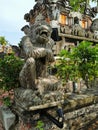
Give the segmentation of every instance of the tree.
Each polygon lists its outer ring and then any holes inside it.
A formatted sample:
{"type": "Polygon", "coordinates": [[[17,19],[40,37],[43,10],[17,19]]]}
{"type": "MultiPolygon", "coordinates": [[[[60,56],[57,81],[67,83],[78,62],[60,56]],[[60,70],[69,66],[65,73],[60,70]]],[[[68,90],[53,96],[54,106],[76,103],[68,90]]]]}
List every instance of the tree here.
{"type": "MultiPolygon", "coordinates": [[[[87,1],[83,0],[70,0],[70,3],[73,8],[74,11],[77,11],[81,9],[80,5],[83,4],[84,4],[84,6],[82,6],[82,13],[85,7],[85,3],[85,2],[89,4],[90,2],[90,0],[85,0],[87,1]]],[[[98,0],[91,0],[92,2],[96,2],[97,4],[98,0]]]]}
{"type": "Polygon", "coordinates": [[[88,88],[91,86],[90,83],[91,82],[95,80],[98,75],[98,45],[95,46],[94,47],[92,42],[85,41],[82,41],[78,46],[79,47],[74,48],[73,55],[73,57],[79,61],[78,64],[78,68],[80,75],[85,82],[85,83],[88,88]]]}
{"type": "Polygon", "coordinates": [[[73,48],[72,47],[72,52],[69,52],[65,50],[62,50],[60,53],[60,57],[61,57],[59,61],[58,63],[57,61],[57,75],[61,78],[63,82],[67,83],[69,79],[70,80],[74,82],[75,82],[79,79],[82,78],[85,82],[85,83],[88,88],[92,85],[90,83],[95,80],[98,76],[98,45],[94,46],[93,47],[93,43],[91,42],[86,41],[82,41],[77,47],[73,48]]]}
{"type": "Polygon", "coordinates": [[[1,45],[5,45],[9,43],[8,42],[5,38],[6,37],[0,36],[0,43],[1,45]]]}
{"type": "Polygon", "coordinates": [[[57,76],[59,76],[60,77],[64,84],[68,82],[70,80],[74,82],[78,81],[77,80],[80,76],[79,77],[78,66],[78,62],[76,58],[74,57],[73,52],[69,52],[68,50],[62,50],[59,55],[61,57],[59,61],[58,61],[56,65],[57,69],[57,76]]]}
{"type": "Polygon", "coordinates": [[[19,73],[22,68],[24,62],[18,57],[14,56],[14,54],[9,54],[11,55],[5,55],[4,59],[0,59],[0,87],[1,89],[10,90],[14,88],[19,87],[19,73]]]}

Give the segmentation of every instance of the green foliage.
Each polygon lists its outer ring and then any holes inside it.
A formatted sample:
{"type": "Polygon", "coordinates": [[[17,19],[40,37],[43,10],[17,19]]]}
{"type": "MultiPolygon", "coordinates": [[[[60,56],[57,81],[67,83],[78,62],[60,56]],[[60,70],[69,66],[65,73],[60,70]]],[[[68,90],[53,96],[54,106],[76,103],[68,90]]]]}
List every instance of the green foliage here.
{"type": "Polygon", "coordinates": [[[36,128],[39,130],[45,130],[43,129],[44,123],[42,121],[38,121],[37,124],[36,128]]]}
{"type": "Polygon", "coordinates": [[[93,2],[98,2],[98,0],[90,0],[93,2]]]}
{"type": "Polygon", "coordinates": [[[86,41],[84,41],[80,43],[77,47],[74,48],[73,47],[71,52],[66,51],[68,50],[63,50],[60,52],[60,56],[61,58],[57,63],[56,65],[57,69],[57,75],[61,78],[63,82],[67,82],[69,80],[75,81],[79,79],[81,77],[85,82],[88,87],[88,85],[89,82],[95,80],[96,77],[98,77],[98,45],[94,46],[93,47],[93,43],[86,41]]]}
{"type": "Polygon", "coordinates": [[[19,83],[19,73],[22,67],[23,63],[23,61],[19,58],[15,56],[13,55],[15,54],[10,54],[12,55],[7,55],[3,58],[5,59],[0,59],[0,88],[7,90],[9,90],[13,88],[18,87],[19,83]]]}
{"type": "Polygon", "coordinates": [[[5,38],[6,37],[0,36],[0,43],[1,45],[5,45],[9,43],[8,42],[5,38]]]}
{"type": "Polygon", "coordinates": [[[4,105],[9,106],[11,105],[10,97],[7,97],[3,99],[3,101],[4,105]]]}
{"type": "MultiPolygon", "coordinates": [[[[73,0],[75,1],[71,0],[70,0],[70,4],[71,4],[73,10],[76,11],[80,10],[80,3],[82,3],[86,1],[84,0],[73,0]]],[[[84,5],[82,9],[83,11],[84,9],[84,5]]]]}
{"type": "MultiPolygon", "coordinates": [[[[86,1],[89,5],[90,2],[90,0],[85,1],[86,0],[70,0],[70,3],[73,8],[71,8],[75,11],[79,11],[79,9],[81,13],[82,11],[83,13],[85,6],[84,4],[81,9],[80,5],[82,3],[83,5],[86,1]]],[[[97,4],[97,0],[91,0],[93,2],[96,2],[97,4]]]]}
{"type": "Polygon", "coordinates": [[[61,54],[59,55],[61,58],[57,63],[56,65],[57,69],[57,75],[62,79],[63,83],[68,82],[68,80],[72,80],[73,81],[77,80],[77,79],[79,76],[78,67],[77,69],[78,65],[77,67],[77,61],[75,60],[73,56],[73,52],[68,52],[67,50],[63,50],[59,53],[61,54]]]}
{"type": "Polygon", "coordinates": [[[83,81],[84,79],[86,84],[88,87],[88,82],[91,81],[93,81],[98,75],[98,46],[96,45],[97,46],[92,46],[93,43],[86,41],[81,42],[78,47],[74,49],[74,57],[79,60],[78,71],[79,69],[80,74],[83,79],[83,81]]]}

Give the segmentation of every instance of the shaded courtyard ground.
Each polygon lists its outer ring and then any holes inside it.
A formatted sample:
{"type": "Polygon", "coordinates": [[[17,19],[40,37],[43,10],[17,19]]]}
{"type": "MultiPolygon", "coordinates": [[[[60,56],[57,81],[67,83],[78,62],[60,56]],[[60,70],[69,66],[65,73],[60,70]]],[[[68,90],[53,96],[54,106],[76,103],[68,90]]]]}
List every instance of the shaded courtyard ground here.
{"type": "MultiPolygon", "coordinates": [[[[96,119],[90,123],[90,125],[85,128],[81,129],[82,130],[98,130],[98,118],[96,119]]],[[[4,130],[4,129],[1,122],[0,123],[0,130],[4,130]]],[[[18,129],[21,130],[27,130],[27,127],[26,129],[24,128],[22,129],[18,129]]],[[[21,125],[21,127],[22,127],[22,126],[21,125]]],[[[29,130],[29,129],[28,128],[28,130],[29,130]]],[[[74,129],[73,128],[73,130],[74,130],[74,129]]],[[[76,130],[76,129],[75,128],[75,130],[76,130]]]]}

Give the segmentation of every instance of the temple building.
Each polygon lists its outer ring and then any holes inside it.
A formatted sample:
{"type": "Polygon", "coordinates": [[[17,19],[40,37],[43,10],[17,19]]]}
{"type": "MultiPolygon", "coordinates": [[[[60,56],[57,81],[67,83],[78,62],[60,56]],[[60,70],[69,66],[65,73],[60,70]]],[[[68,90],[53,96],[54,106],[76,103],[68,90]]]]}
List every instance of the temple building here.
{"type": "Polygon", "coordinates": [[[87,3],[83,6],[85,6],[84,12],[83,14],[79,12],[74,12],[73,13],[72,8],[70,5],[70,1],[68,0],[35,0],[36,3],[34,7],[29,12],[24,15],[24,19],[28,22],[30,27],[32,27],[33,24],[37,22],[44,21],[48,23],[49,23],[52,28],[52,34],[51,36],[54,41],[55,41],[55,45],[53,49],[55,55],[58,54],[61,49],[69,49],[70,46],[72,46],[76,45],[83,40],[85,40],[90,41],[96,44],[97,42],[98,44],[98,19],[94,19],[95,16],[98,12],[98,8],[96,7],[91,8],[87,3]]]}

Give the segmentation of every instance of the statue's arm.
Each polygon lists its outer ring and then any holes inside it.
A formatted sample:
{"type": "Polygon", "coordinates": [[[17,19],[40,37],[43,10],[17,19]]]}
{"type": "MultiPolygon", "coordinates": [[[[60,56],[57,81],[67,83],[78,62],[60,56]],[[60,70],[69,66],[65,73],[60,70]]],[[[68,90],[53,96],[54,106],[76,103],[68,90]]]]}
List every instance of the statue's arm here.
{"type": "Polygon", "coordinates": [[[24,52],[26,56],[26,58],[31,57],[33,57],[35,59],[39,58],[44,57],[46,56],[47,52],[45,48],[34,47],[29,37],[27,36],[25,36],[22,38],[21,47],[24,52]]]}

